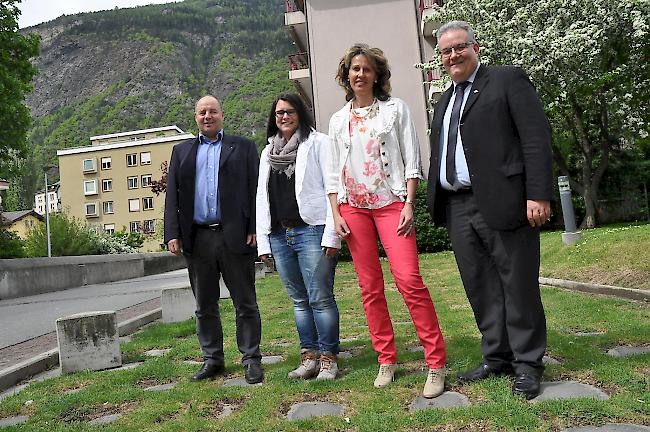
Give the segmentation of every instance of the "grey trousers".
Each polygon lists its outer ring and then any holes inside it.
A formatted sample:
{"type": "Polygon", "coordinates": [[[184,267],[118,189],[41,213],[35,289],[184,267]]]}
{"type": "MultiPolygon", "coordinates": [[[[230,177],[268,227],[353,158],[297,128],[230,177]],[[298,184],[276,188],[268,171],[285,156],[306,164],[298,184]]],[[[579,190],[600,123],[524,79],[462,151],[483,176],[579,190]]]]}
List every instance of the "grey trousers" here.
{"type": "Polygon", "coordinates": [[[196,302],[196,325],[197,335],[205,361],[210,364],[224,365],[223,336],[219,306],[220,289],[219,284],[221,274],[229,290],[236,314],[236,337],[239,350],[242,354],[242,365],[261,362],[261,355],[259,347],[261,338],[261,321],[255,293],[254,254],[235,254],[228,251],[222,230],[199,229],[196,232],[193,254],[186,256],[190,281],[196,302]]]}

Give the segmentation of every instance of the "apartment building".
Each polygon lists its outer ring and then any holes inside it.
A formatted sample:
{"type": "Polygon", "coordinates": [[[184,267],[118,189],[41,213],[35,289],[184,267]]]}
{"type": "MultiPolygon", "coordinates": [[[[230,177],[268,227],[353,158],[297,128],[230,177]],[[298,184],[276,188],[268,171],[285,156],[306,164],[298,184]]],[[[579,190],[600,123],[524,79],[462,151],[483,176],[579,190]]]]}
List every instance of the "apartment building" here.
{"type": "Polygon", "coordinates": [[[160,236],[155,235],[161,230],[164,211],[164,193],[157,197],[151,190],[151,182],[162,177],[161,165],[169,161],[173,146],[183,140],[195,137],[191,134],[186,133],[176,126],[157,128],[90,137],[91,146],[64,149],[56,152],[59,160],[61,206],[68,214],[86,222],[97,229],[109,233],[123,230],[148,234],[143,249],[150,251],[159,250],[160,236]]]}
{"type": "Polygon", "coordinates": [[[313,112],[317,130],[327,133],[329,117],[345,104],[345,93],[334,80],[339,61],[346,49],[355,43],[362,42],[382,49],[388,58],[391,69],[392,95],[404,100],[411,109],[420,141],[425,172],[427,172],[429,151],[428,134],[430,99],[434,99],[444,91],[440,71],[425,72],[413,65],[430,61],[435,53],[435,37],[433,33],[441,24],[424,20],[434,8],[442,6],[442,0],[318,0],[285,0],[285,24],[293,40],[297,52],[289,56],[289,78],[313,112]]]}
{"type": "Polygon", "coordinates": [[[44,190],[41,190],[36,193],[34,197],[34,211],[41,215],[45,215],[46,209],[46,204],[49,205],[49,213],[55,213],[60,211],[60,196],[59,192],[60,188],[60,181],[55,183],[47,186],[47,197],[44,190]]]}

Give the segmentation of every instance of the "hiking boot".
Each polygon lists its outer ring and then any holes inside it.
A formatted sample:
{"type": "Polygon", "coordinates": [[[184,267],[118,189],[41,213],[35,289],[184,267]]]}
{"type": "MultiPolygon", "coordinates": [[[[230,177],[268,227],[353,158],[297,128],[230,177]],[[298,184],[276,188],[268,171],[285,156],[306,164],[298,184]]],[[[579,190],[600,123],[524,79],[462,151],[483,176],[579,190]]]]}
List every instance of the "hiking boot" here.
{"type": "Polygon", "coordinates": [[[444,388],[446,372],[446,370],[443,366],[443,368],[433,369],[429,368],[427,379],[424,387],[423,394],[423,398],[434,398],[440,395],[444,392],[444,388]]]}
{"type": "Polygon", "coordinates": [[[316,379],[319,380],[331,380],[335,379],[338,372],[337,356],[329,352],[323,352],[320,357],[320,370],[316,379]]]}
{"type": "Polygon", "coordinates": [[[309,379],[314,377],[319,374],[320,368],[320,363],[318,359],[318,355],[316,351],[310,350],[301,350],[301,362],[298,368],[288,373],[288,377],[294,379],[309,379]]]}
{"type": "Polygon", "coordinates": [[[394,379],[394,375],[397,368],[397,364],[380,364],[379,371],[377,376],[374,382],[374,386],[377,388],[381,388],[386,386],[391,383],[394,379]]]}

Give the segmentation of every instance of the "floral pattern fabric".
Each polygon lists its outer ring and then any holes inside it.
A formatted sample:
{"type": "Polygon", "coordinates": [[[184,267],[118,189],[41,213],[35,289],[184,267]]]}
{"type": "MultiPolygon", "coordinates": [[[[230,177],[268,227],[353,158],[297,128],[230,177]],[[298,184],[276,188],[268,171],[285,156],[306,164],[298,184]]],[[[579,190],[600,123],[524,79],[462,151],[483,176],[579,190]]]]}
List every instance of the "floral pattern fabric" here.
{"type": "Polygon", "coordinates": [[[347,191],[348,204],[357,208],[378,209],[400,200],[391,190],[386,180],[386,176],[382,165],[380,144],[377,138],[377,129],[380,125],[378,119],[378,106],[375,105],[366,110],[361,109],[351,110],[349,126],[351,145],[349,154],[342,172],[344,184],[347,191]]]}

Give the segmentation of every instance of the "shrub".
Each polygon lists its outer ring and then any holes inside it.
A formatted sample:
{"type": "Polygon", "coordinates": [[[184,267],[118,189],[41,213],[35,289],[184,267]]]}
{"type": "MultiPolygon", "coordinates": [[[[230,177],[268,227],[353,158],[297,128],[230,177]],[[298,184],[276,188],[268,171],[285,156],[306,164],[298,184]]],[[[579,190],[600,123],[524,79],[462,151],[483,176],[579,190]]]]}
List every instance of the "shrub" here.
{"type": "Polygon", "coordinates": [[[23,247],[23,240],[15,233],[4,228],[0,228],[0,259],[21,258],[25,256],[25,253],[23,247]]]}

